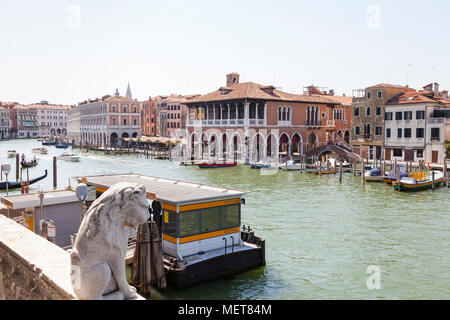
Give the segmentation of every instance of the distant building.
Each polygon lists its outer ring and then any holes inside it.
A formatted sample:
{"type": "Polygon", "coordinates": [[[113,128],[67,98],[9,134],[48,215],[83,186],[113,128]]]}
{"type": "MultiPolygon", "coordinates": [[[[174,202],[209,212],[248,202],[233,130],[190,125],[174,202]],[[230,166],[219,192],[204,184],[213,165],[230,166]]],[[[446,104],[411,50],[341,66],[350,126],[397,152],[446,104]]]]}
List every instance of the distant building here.
{"type": "Polygon", "coordinates": [[[5,108],[0,106],[0,140],[8,139],[10,138],[10,134],[11,128],[9,110],[5,108]]]}
{"type": "Polygon", "coordinates": [[[445,94],[439,94],[437,83],[435,86],[425,86],[423,90],[411,92],[404,92],[397,95],[388,100],[385,107],[385,113],[384,117],[385,121],[385,160],[391,160],[412,161],[416,162],[420,160],[432,163],[442,163],[446,154],[445,140],[450,141],[450,137],[446,136],[446,131],[450,132],[450,102],[445,94]]]}
{"type": "Polygon", "coordinates": [[[80,103],[75,107],[71,109],[68,116],[69,130],[69,139],[74,141],[78,144],[85,144],[102,146],[106,145],[116,145],[120,138],[137,137],[141,135],[141,104],[137,101],[119,95],[118,89],[116,92],[114,96],[106,95],[100,99],[88,100],[80,103]]]}
{"type": "Polygon", "coordinates": [[[35,104],[27,105],[27,107],[32,108],[37,110],[38,132],[38,137],[45,137],[59,135],[67,135],[67,113],[71,106],[47,104],[49,103],[47,101],[43,101],[35,104]]]}
{"type": "Polygon", "coordinates": [[[37,111],[36,109],[17,104],[9,110],[11,123],[11,136],[19,138],[38,138],[38,128],[37,111]]]}
{"type": "Polygon", "coordinates": [[[141,128],[143,136],[155,136],[156,134],[157,111],[157,104],[158,100],[155,98],[149,97],[149,99],[141,102],[141,128]]]}
{"type": "Polygon", "coordinates": [[[188,95],[184,96],[182,95],[172,94],[172,95],[165,97],[158,102],[158,106],[157,111],[158,111],[159,129],[159,135],[167,137],[171,137],[176,129],[185,129],[186,127],[187,111],[186,102],[201,95],[188,95]]]}
{"type": "Polygon", "coordinates": [[[414,92],[415,90],[403,86],[387,84],[379,84],[362,89],[353,90],[353,94],[351,123],[352,130],[351,139],[351,144],[355,152],[366,158],[373,159],[375,157],[378,159],[384,158],[383,150],[384,138],[384,107],[387,101],[396,95],[403,92],[414,92]]]}
{"type": "Polygon", "coordinates": [[[284,158],[302,156],[305,152],[332,141],[337,134],[337,125],[334,110],[346,110],[337,99],[327,95],[314,92],[306,94],[293,94],[284,92],[271,85],[262,85],[252,82],[239,83],[239,74],[231,73],[226,76],[226,85],[213,92],[193,98],[185,102],[187,109],[187,130],[178,130],[176,138],[182,131],[186,131],[184,136],[188,144],[186,150],[187,157],[196,157],[200,158],[205,155],[220,158],[233,159],[247,163],[259,161],[277,161],[284,158]]]}

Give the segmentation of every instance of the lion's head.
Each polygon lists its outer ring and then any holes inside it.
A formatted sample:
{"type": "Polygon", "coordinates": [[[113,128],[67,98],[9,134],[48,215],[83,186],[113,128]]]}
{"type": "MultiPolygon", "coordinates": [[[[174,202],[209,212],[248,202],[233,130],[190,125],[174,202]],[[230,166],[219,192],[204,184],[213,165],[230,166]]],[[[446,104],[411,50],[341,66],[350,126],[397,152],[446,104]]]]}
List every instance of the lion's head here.
{"type": "Polygon", "coordinates": [[[109,230],[114,223],[121,227],[124,222],[130,226],[135,227],[145,222],[150,218],[150,214],[148,210],[148,203],[146,197],[146,187],[140,184],[122,182],[112,186],[97,199],[93,203],[90,207],[82,223],[87,223],[87,237],[90,238],[94,237],[98,234],[103,234],[109,230]]]}

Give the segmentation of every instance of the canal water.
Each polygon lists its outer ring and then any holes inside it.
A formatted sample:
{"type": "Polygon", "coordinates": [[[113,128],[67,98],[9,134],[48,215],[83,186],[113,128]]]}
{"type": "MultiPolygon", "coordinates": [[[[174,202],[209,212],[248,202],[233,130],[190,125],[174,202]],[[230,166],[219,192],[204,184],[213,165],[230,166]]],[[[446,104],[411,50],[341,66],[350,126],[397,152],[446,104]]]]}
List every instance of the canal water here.
{"type": "MultiPolygon", "coordinates": [[[[346,172],[340,184],[337,175],[321,176],[303,173],[281,171],[272,175],[264,175],[258,170],[251,170],[249,166],[239,166],[235,168],[208,169],[180,166],[178,162],[139,158],[135,155],[109,156],[98,153],[82,158],[79,163],[58,161],[58,188],[67,187],[70,176],[79,175],[119,173],[136,173],[237,188],[250,191],[242,210],[242,223],[251,226],[257,235],[266,239],[267,266],[238,275],[233,278],[213,281],[180,291],[170,289],[163,293],[152,291],[152,299],[450,299],[450,189],[440,188],[435,191],[424,191],[416,193],[394,192],[392,186],[378,183],[367,183],[365,187],[361,185],[360,178],[346,172]],[[369,290],[367,284],[368,277],[377,275],[367,271],[371,265],[380,271],[380,288],[369,290]]],[[[30,178],[42,175],[45,168],[50,173],[46,179],[32,186],[29,192],[52,189],[52,157],[65,151],[46,145],[49,155],[37,155],[40,159],[39,166],[29,169],[30,178]]],[[[9,180],[15,179],[15,160],[7,157],[7,150],[14,149],[32,158],[31,148],[42,146],[37,140],[14,140],[0,142],[0,163],[11,163],[13,170],[9,180]]]]}

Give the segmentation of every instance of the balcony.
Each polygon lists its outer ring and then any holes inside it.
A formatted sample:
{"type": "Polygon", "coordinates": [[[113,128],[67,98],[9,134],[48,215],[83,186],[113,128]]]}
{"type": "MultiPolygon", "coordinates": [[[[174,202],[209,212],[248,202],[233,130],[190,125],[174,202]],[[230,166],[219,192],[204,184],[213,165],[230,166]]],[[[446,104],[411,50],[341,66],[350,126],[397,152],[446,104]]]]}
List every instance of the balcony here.
{"type": "Polygon", "coordinates": [[[322,121],[318,120],[307,120],[307,121],[306,125],[310,127],[313,126],[322,126],[322,121]]]}
{"type": "Polygon", "coordinates": [[[427,124],[444,124],[446,119],[447,118],[431,118],[427,119],[427,124]]]}

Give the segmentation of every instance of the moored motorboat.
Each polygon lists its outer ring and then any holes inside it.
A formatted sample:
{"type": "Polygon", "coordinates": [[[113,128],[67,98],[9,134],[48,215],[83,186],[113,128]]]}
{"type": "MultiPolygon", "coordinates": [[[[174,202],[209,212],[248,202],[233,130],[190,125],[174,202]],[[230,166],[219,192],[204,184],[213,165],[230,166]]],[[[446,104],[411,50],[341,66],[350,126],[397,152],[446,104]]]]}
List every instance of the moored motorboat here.
{"type": "Polygon", "coordinates": [[[301,164],[299,164],[292,160],[288,160],[286,163],[280,165],[280,168],[285,171],[295,171],[302,170],[302,168],[301,164]]]}
{"type": "Polygon", "coordinates": [[[252,164],[251,165],[251,169],[256,169],[269,168],[272,166],[269,164],[267,164],[263,162],[257,162],[252,164]]]}
{"type": "Polygon", "coordinates": [[[80,161],[80,156],[79,156],[72,153],[64,152],[57,158],[60,160],[71,161],[76,162],[80,161]]]}
{"type": "Polygon", "coordinates": [[[214,162],[210,163],[206,162],[201,162],[203,163],[197,163],[197,165],[198,167],[203,169],[206,168],[220,168],[231,167],[235,167],[237,164],[237,162],[229,163],[225,162],[221,163],[214,162]]]}
{"type": "Polygon", "coordinates": [[[430,189],[433,187],[433,179],[434,181],[434,186],[439,187],[442,183],[444,179],[444,174],[440,171],[435,170],[426,172],[426,171],[415,172],[408,175],[410,176],[401,178],[399,182],[393,182],[393,186],[395,190],[402,191],[416,191],[430,189]],[[432,176],[434,172],[434,177],[432,176]]]}
{"type": "Polygon", "coordinates": [[[371,182],[369,181],[381,182],[383,178],[383,176],[380,169],[376,168],[377,169],[372,169],[364,173],[365,180],[371,182]]]}

